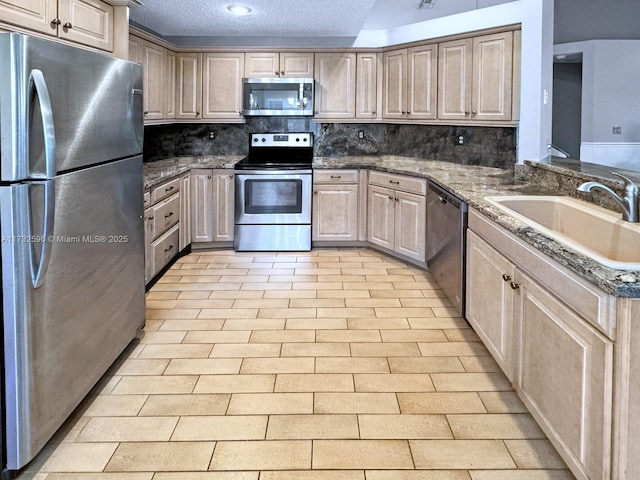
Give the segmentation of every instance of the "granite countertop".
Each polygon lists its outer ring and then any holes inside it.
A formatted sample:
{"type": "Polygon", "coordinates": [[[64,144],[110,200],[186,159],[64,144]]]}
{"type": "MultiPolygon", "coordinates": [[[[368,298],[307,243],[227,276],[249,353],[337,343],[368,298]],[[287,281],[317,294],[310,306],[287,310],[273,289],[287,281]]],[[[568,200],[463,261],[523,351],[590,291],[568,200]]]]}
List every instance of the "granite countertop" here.
{"type": "Polygon", "coordinates": [[[235,164],[243,158],[243,155],[235,156],[208,156],[176,157],[150,162],[145,162],[143,165],[144,186],[145,190],[161,184],[163,182],[190,170],[200,168],[204,169],[233,168],[235,164]]]}
{"type": "MultiPolygon", "coordinates": [[[[446,162],[398,156],[347,156],[343,157],[314,157],[313,169],[371,169],[379,171],[416,176],[431,180],[462,199],[475,209],[491,219],[527,243],[535,247],[572,271],[605,291],[619,297],[640,298],[640,271],[624,271],[608,268],[568,248],[539,232],[484,200],[486,196],[509,195],[558,195],[557,191],[538,183],[516,180],[512,172],[496,168],[455,164],[446,162]]],[[[242,156],[222,156],[218,157],[190,157],[158,161],[145,165],[145,187],[152,186],[192,168],[232,168],[242,156]]],[[[577,168],[565,168],[562,173],[571,175],[573,170],[579,179],[586,173],[577,168]]],[[[563,168],[560,164],[553,168],[563,168]]]]}

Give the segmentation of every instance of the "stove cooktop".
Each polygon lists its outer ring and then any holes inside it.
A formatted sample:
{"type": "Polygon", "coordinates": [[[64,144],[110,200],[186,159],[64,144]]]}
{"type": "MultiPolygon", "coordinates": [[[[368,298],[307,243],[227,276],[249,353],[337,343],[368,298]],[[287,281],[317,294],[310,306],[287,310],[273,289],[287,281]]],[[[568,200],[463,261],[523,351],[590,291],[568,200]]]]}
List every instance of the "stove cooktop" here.
{"type": "Polygon", "coordinates": [[[276,134],[250,134],[249,155],[236,164],[236,169],[240,170],[259,169],[290,170],[311,168],[313,157],[313,133],[278,133],[276,134]]]}

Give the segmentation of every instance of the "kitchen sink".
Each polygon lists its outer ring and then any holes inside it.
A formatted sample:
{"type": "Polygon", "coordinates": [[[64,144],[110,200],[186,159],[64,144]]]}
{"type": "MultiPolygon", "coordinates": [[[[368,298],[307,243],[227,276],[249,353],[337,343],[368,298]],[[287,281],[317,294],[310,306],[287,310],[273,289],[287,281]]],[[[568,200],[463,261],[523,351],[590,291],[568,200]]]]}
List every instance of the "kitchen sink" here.
{"type": "Polygon", "coordinates": [[[586,202],[563,196],[498,196],[485,198],[488,202],[542,233],[594,260],[608,267],[623,270],[640,270],[640,223],[633,223],[622,220],[619,214],[586,202]]]}

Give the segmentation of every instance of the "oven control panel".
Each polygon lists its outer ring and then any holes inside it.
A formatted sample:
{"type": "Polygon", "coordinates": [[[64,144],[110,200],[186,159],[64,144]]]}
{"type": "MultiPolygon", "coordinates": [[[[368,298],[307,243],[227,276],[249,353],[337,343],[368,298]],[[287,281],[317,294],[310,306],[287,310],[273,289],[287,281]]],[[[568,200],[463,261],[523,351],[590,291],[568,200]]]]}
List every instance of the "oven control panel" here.
{"type": "Polygon", "coordinates": [[[250,141],[250,147],[254,148],[265,147],[313,147],[313,133],[259,133],[261,134],[252,133],[250,141]]]}

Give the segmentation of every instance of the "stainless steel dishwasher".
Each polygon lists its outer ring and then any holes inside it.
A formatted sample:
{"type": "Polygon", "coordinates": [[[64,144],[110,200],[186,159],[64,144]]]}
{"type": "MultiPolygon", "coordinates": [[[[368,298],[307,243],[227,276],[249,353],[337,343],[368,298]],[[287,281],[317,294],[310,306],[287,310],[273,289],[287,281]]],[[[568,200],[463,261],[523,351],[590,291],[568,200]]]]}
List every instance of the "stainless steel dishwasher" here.
{"type": "Polygon", "coordinates": [[[467,204],[457,197],[430,181],[428,185],[427,196],[427,227],[426,258],[427,266],[442,289],[461,316],[465,316],[465,249],[468,208],[467,204]]]}

